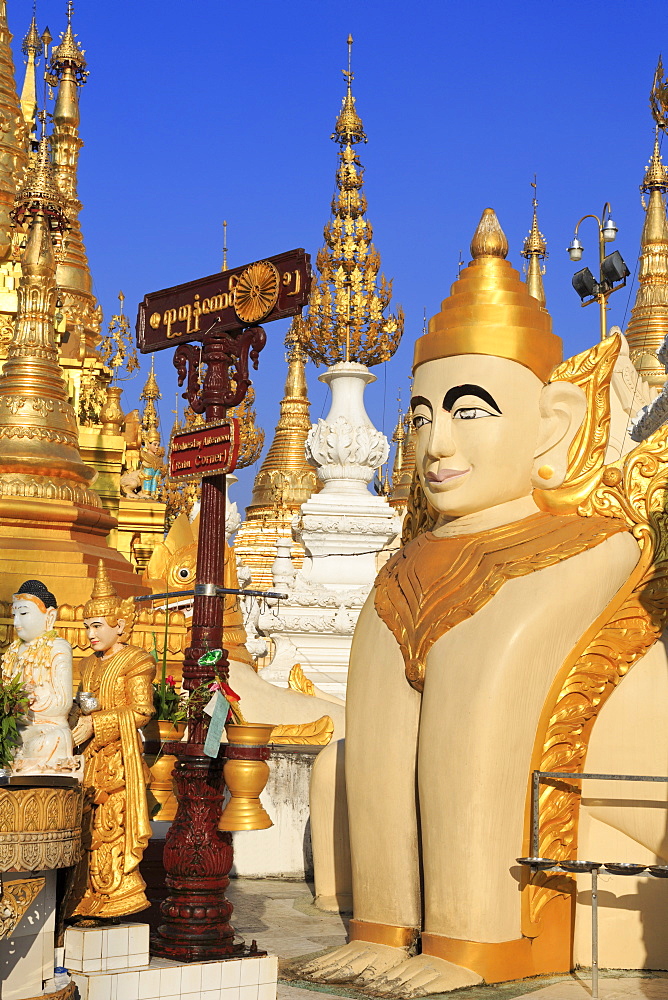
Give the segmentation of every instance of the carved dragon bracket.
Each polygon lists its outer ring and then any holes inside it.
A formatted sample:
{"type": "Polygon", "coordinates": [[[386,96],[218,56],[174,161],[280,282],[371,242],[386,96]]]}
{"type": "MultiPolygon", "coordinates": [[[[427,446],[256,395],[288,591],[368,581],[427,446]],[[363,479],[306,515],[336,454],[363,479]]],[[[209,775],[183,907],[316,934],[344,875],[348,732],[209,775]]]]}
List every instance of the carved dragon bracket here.
{"type": "Polygon", "coordinates": [[[177,370],[179,387],[187,380],[187,387],[183,395],[195,413],[201,414],[207,411],[207,419],[223,418],[225,409],[238,405],[243,399],[251,383],[248,377],[249,360],[257,370],[259,354],[266,342],[266,333],[261,326],[251,326],[234,333],[213,330],[205,337],[201,348],[192,344],[182,344],[175,351],[173,362],[177,370]],[[206,366],[206,372],[202,376],[202,366],[206,366]]]}

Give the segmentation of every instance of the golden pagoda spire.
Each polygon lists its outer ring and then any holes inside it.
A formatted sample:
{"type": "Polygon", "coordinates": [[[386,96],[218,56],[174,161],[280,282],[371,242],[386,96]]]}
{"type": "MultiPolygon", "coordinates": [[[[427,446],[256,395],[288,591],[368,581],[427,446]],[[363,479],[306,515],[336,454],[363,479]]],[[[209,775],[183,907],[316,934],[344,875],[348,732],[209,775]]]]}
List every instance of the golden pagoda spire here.
{"type": "Polygon", "coordinates": [[[388,498],[389,504],[399,512],[405,511],[408,503],[415,466],[416,435],[410,419],[410,413],[403,415],[399,407],[398,421],[392,439],[397,445],[393,465],[391,489],[388,498]]]}
{"type": "Polygon", "coordinates": [[[42,43],[37,29],[35,5],[33,3],[33,14],[31,23],[22,45],[22,50],[26,58],[26,69],[20,101],[24,120],[30,132],[34,132],[36,125],[37,103],[36,78],[36,61],[42,50],[42,43]]]}
{"type": "Polygon", "coordinates": [[[526,281],[529,293],[544,306],[546,302],[542,277],[545,272],[545,267],[540,263],[548,256],[545,238],[538,228],[537,215],[537,190],[536,177],[531,184],[534,191],[532,200],[533,212],[532,225],[529,234],[525,239],[521,255],[527,259],[528,263],[526,270],[527,276],[526,281]]]}
{"type": "Polygon", "coordinates": [[[145,403],[144,409],[142,415],[142,435],[145,442],[149,441],[149,435],[157,436],[157,440],[159,440],[159,418],[156,406],[156,401],[162,398],[154,371],[154,356],[152,355],[150,372],[140,397],[145,403]]]}
{"type": "Polygon", "coordinates": [[[393,483],[398,478],[403,464],[404,446],[406,435],[405,418],[401,408],[401,401],[399,398],[398,415],[397,423],[391,440],[396,444],[393,466],[393,483]]]}
{"type": "Polygon", "coordinates": [[[42,133],[36,164],[16,198],[15,221],[30,228],[22,260],[22,276],[19,288],[16,328],[0,380],[0,495],[74,501],[92,507],[100,507],[99,497],[88,488],[96,472],[81,461],[78,445],[77,424],[58,362],[58,351],[54,338],[54,318],[57,294],[52,233],[62,236],[67,226],[51,171],[46,135],[42,133]]]}
{"type": "Polygon", "coordinates": [[[6,261],[10,254],[12,242],[12,226],[10,216],[13,209],[17,187],[22,181],[24,172],[28,163],[28,154],[25,139],[25,126],[17,92],[14,74],[14,67],[10,45],[12,37],[7,25],[6,4],[3,0],[0,4],[0,122],[3,126],[0,130],[0,261],[6,261]]]}
{"type": "Polygon", "coordinates": [[[638,275],[639,281],[635,302],[625,334],[629,344],[631,360],[642,376],[654,387],[660,387],[666,382],[666,372],[657,355],[668,333],[668,224],[666,220],[666,192],[668,188],[668,171],[662,162],[657,125],[653,151],[640,187],[642,203],[646,213],[642,232],[638,275]]]}
{"type": "Polygon", "coordinates": [[[62,291],[69,335],[61,350],[63,357],[82,358],[93,355],[99,334],[101,313],[92,293],[92,280],[78,216],[82,207],[77,194],[77,176],[79,151],[84,144],[79,135],[79,89],[86,81],[88,74],[86,59],[72,27],[73,7],[72,0],[68,0],[67,16],[68,24],[59,44],[52,51],[47,81],[57,89],[54,111],[54,127],[52,139],[52,148],[56,180],[62,193],[71,228],[65,253],[57,268],[57,282],[62,291]]]}
{"type": "Polygon", "coordinates": [[[373,230],[365,215],[367,204],[363,191],[363,168],[353,146],[367,139],[352,93],[351,55],[353,38],[348,36],[348,69],[343,74],[347,82],[346,94],[331,138],[339,145],[339,166],[336,177],[337,190],[332,203],[332,218],[324,228],[325,244],[317,254],[316,265],[319,275],[313,282],[310,296],[308,316],[296,324],[305,350],[315,363],[329,365],[343,361],[355,361],[370,366],[386,361],[396,351],[403,332],[404,314],[399,306],[395,315],[385,315],[391,301],[392,283],[379,274],[382,259],[372,242],[373,230]]]}
{"type": "MultiPolygon", "coordinates": [[[[265,589],[272,585],[271,566],[276,556],[276,544],[278,537],[289,535],[292,516],[320,485],[315,470],[305,458],[305,443],[311,424],[309,413],[310,408],[305,371],[305,355],[296,333],[296,325],[294,320],[286,338],[288,368],[284,396],[280,405],[280,414],[272,442],[262,465],[255,479],[251,503],[246,511],[246,518],[236,536],[235,549],[240,559],[252,572],[252,586],[265,589]]],[[[304,550],[295,544],[293,553],[297,566],[301,565],[304,550]]]]}

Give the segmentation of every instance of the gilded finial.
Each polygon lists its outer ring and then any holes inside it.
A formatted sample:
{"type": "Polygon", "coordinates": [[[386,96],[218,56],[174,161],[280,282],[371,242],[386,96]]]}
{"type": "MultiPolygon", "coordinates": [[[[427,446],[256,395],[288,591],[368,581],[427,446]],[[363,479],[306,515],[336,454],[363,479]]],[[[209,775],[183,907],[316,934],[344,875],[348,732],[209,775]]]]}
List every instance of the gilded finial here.
{"type": "Polygon", "coordinates": [[[67,14],[68,20],[67,28],[61,36],[60,44],[53,49],[48,73],[46,75],[47,82],[52,86],[56,85],[68,68],[72,71],[77,84],[83,85],[89,73],[83,51],[72,29],[72,18],[74,10],[72,0],[68,0],[67,14]]]}
{"type": "Polygon", "coordinates": [[[32,54],[34,59],[41,53],[42,45],[40,37],[37,29],[36,18],[35,5],[33,5],[33,14],[31,23],[28,31],[23,40],[22,47],[23,53],[28,57],[32,54]]]}
{"type": "Polygon", "coordinates": [[[653,116],[658,126],[665,130],[668,128],[668,81],[664,77],[664,73],[661,54],[659,57],[657,67],[655,72],[649,99],[649,101],[653,116]]]}
{"type": "MultiPolygon", "coordinates": [[[[655,388],[661,388],[666,380],[665,366],[661,358],[661,349],[668,336],[668,268],[666,264],[666,249],[668,245],[668,222],[666,218],[666,194],[668,190],[668,171],[662,162],[659,137],[660,123],[657,119],[652,153],[640,187],[642,205],[646,212],[642,231],[636,297],[625,333],[629,347],[631,360],[646,383],[655,388]]],[[[663,72],[660,60],[656,75],[659,79],[663,72]]]]}
{"type": "Polygon", "coordinates": [[[14,208],[10,215],[14,224],[23,225],[40,213],[48,218],[52,234],[61,238],[69,229],[68,221],[63,208],[62,197],[54,179],[45,124],[46,120],[46,113],[42,111],[37,115],[41,125],[41,134],[36,161],[27,176],[24,184],[15,197],[14,208]]]}
{"type": "Polygon", "coordinates": [[[354,145],[360,142],[367,142],[367,137],[364,130],[362,121],[356,110],[355,99],[352,94],[352,81],[354,77],[352,70],[352,53],[353,37],[349,34],[347,39],[348,51],[348,69],[343,71],[343,75],[347,82],[347,91],[342,103],[342,107],[336,122],[335,130],[331,137],[336,142],[342,145],[354,145]]]}
{"type": "MultiPolygon", "coordinates": [[[[302,347],[316,365],[353,361],[371,366],[387,360],[395,353],[403,333],[404,316],[400,306],[394,314],[385,315],[391,301],[392,285],[380,272],[381,258],[373,243],[373,229],[366,215],[367,201],[363,191],[364,169],[352,144],[366,139],[355,111],[351,90],[352,70],[345,72],[348,82],[348,91],[333,139],[339,143],[339,165],[336,176],[337,190],[332,202],[332,217],[324,229],[325,245],[317,252],[316,265],[319,275],[311,286],[308,316],[298,323],[302,347]]],[[[349,40],[349,60],[351,56],[352,36],[349,40]]]]}
{"type": "Polygon", "coordinates": [[[474,260],[483,257],[495,257],[506,258],[508,251],[508,242],[493,209],[487,207],[483,212],[479,223],[472,239],[470,246],[471,255],[474,260]]]}
{"type": "Polygon", "coordinates": [[[147,442],[152,434],[154,439],[159,440],[159,418],[156,406],[156,401],[162,398],[157,381],[154,368],[154,357],[152,354],[151,361],[151,368],[147,380],[139,398],[146,403],[142,416],[142,434],[145,442],[147,442]]]}
{"type": "Polygon", "coordinates": [[[222,270],[223,272],[227,271],[228,267],[227,260],[227,221],[223,219],[223,257],[222,270]]]}
{"type": "Polygon", "coordinates": [[[647,166],[643,181],[640,187],[641,192],[648,192],[653,189],[657,189],[665,192],[668,188],[668,170],[662,161],[660,149],[659,136],[659,127],[658,122],[655,128],[655,137],[653,151],[652,155],[647,166]]]}
{"type": "Polygon", "coordinates": [[[534,181],[530,183],[533,190],[532,206],[533,210],[532,225],[528,235],[525,239],[521,254],[529,262],[526,268],[527,278],[527,287],[531,295],[539,301],[541,305],[545,305],[545,295],[542,277],[546,269],[539,263],[548,256],[545,238],[538,228],[537,215],[537,182],[534,174],[534,181]]]}

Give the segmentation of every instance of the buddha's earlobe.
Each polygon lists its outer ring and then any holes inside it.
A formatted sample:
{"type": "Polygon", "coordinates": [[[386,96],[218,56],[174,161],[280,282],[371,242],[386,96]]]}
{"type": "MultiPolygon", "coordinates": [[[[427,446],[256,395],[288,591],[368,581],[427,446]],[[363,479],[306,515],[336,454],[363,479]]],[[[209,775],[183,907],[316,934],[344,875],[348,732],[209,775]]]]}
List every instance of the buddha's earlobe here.
{"type": "Polygon", "coordinates": [[[545,386],[540,396],[541,425],[532,474],[532,486],[539,489],[553,489],[562,485],[568,471],[569,448],[586,414],[586,398],[582,389],[568,382],[554,382],[545,386]]]}

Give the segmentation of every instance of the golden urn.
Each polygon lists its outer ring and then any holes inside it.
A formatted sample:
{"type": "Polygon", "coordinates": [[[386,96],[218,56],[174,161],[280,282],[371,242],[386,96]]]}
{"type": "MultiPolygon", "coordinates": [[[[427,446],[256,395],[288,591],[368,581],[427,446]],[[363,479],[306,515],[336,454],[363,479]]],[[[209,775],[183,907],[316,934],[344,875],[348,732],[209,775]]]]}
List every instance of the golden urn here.
{"type": "Polygon", "coordinates": [[[259,796],[266,784],[269,776],[269,767],[266,762],[270,752],[268,746],[274,726],[270,724],[247,723],[243,724],[226,724],[228,743],[225,749],[226,759],[223,771],[224,779],[231,796],[224,809],[217,829],[224,831],[258,830],[270,828],[274,824],[260,802],[259,796]]]}
{"type": "Polygon", "coordinates": [[[146,743],[144,757],[150,772],[149,793],[149,806],[152,820],[170,822],[175,818],[178,804],[174,793],[172,775],[176,759],[175,755],[163,753],[162,749],[165,743],[181,741],[186,727],[186,722],[173,723],[167,720],[152,720],[144,727],[143,732],[146,743]]]}

